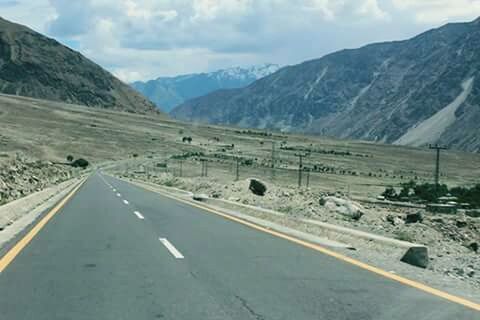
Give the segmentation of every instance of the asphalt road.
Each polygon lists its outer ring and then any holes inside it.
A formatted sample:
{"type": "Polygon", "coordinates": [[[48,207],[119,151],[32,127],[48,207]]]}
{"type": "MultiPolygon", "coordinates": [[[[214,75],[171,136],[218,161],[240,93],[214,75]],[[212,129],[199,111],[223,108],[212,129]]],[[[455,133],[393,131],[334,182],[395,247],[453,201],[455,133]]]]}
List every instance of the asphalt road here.
{"type": "Polygon", "coordinates": [[[431,319],[480,319],[480,313],[461,305],[402,284],[305,247],[145,190],[122,181],[97,174],[92,176],[6,268],[0,275],[0,320],[110,319],[114,320],[129,319],[253,319],[257,320],[346,319],[418,320],[431,319]]]}

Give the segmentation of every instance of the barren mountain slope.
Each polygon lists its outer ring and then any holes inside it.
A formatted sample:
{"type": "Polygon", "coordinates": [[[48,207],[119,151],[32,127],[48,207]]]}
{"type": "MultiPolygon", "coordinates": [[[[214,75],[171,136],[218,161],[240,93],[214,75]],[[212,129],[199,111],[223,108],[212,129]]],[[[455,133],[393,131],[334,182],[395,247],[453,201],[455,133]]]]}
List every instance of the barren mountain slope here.
{"type": "Polygon", "coordinates": [[[409,40],[374,44],[352,50],[344,50],[294,66],[284,68],[273,74],[255,82],[247,88],[218,91],[203,97],[191,100],[173,110],[172,115],[179,119],[262,128],[271,128],[289,132],[299,132],[321,134],[344,138],[350,138],[415,145],[422,145],[430,143],[443,143],[455,148],[471,151],[478,151],[480,147],[480,49],[480,19],[472,22],[449,24],[437,29],[431,30],[409,40]],[[448,121],[434,121],[442,118],[442,114],[448,115],[448,121]],[[433,117],[446,108],[450,110],[433,117]]]}
{"type": "Polygon", "coordinates": [[[28,28],[0,18],[0,92],[10,94],[53,100],[96,107],[130,111],[143,113],[148,112],[158,112],[153,104],[134,90],[94,63],[77,52],[66,47],[54,40],[44,36],[28,28]]]}

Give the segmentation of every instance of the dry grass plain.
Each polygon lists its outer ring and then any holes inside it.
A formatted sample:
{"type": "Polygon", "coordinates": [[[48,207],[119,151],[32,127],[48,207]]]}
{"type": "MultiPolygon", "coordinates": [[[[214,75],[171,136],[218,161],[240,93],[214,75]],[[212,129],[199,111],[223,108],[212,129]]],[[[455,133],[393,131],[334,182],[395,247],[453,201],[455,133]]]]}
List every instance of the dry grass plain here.
{"type": "MultiPolygon", "coordinates": [[[[161,116],[149,116],[104,110],[20,97],[0,95],[0,160],[19,151],[44,160],[63,161],[68,154],[85,158],[95,164],[116,160],[129,159],[127,166],[141,165],[148,170],[163,170],[156,165],[161,162],[168,162],[169,170],[184,176],[199,176],[201,172],[200,158],[207,159],[209,176],[230,180],[235,178],[236,164],[235,157],[252,160],[251,165],[240,164],[239,177],[258,176],[268,181],[283,185],[297,185],[298,153],[310,148],[310,155],[304,159],[305,166],[312,169],[316,166],[325,172],[311,172],[309,180],[310,189],[347,192],[356,196],[377,196],[387,185],[397,186],[414,178],[421,182],[433,180],[435,154],[427,148],[413,148],[358,141],[347,141],[328,138],[285,134],[275,132],[266,134],[260,130],[250,131],[244,129],[176,122],[161,116]],[[192,156],[183,161],[172,158],[189,152],[200,153],[204,156],[192,156]],[[275,142],[275,171],[273,176],[271,169],[272,143],[275,142]],[[192,137],[191,144],[181,142],[184,136],[192,137]],[[234,144],[233,150],[225,147],[234,144]]],[[[442,152],[441,167],[441,182],[453,186],[461,185],[468,186],[480,182],[480,155],[452,150],[442,152]]],[[[306,173],[302,182],[306,183],[306,173]]]]}

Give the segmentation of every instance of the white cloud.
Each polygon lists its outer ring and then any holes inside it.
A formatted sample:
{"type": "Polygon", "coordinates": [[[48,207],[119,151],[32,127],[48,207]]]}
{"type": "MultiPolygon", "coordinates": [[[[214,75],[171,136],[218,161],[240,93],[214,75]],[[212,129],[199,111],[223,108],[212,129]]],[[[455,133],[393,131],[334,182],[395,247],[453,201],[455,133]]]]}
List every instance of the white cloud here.
{"type": "Polygon", "coordinates": [[[366,16],[370,16],[376,19],[385,20],[386,20],[390,19],[390,15],[385,11],[381,9],[377,1],[378,0],[364,0],[362,4],[359,7],[357,11],[360,14],[366,16]]]}
{"type": "Polygon", "coordinates": [[[268,62],[291,64],[314,58],[338,49],[356,47],[373,41],[400,39],[412,36],[439,23],[453,19],[469,19],[480,14],[479,0],[253,0],[84,0],[80,1],[64,0],[0,0],[0,9],[4,17],[26,24],[73,47],[126,81],[153,78],[159,76],[191,72],[200,72],[222,67],[268,62]]]}
{"type": "Polygon", "coordinates": [[[194,13],[193,17],[190,19],[193,21],[204,21],[213,20],[219,17],[219,15],[241,15],[245,14],[248,9],[252,6],[254,0],[225,0],[221,1],[213,0],[194,0],[192,5],[194,13]]]}
{"type": "Polygon", "coordinates": [[[34,1],[30,0],[15,0],[11,1],[7,0],[7,1],[0,2],[0,16],[21,23],[26,24],[31,28],[42,33],[46,31],[45,23],[56,16],[56,11],[50,4],[49,0],[38,0],[34,1]]]}
{"type": "Polygon", "coordinates": [[[399,9],[413,11],[417,21],[421,23],[444,23],[449,21],[452,19],[468,20],[472,20],[480,15],[480,0],[425,0],[421,1],[411,0],[392,0],[395,7],[399,9]]]}

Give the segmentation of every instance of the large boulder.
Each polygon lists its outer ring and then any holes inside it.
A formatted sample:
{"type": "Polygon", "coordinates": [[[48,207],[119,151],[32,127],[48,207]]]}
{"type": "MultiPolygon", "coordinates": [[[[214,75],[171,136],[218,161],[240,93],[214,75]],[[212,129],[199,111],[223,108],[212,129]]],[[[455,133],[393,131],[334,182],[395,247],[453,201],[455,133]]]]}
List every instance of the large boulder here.
{"type": "Polygon", "coordinates": [[[192,197],[193,200],[197,201],[204,202],[208,200],[208,196],[205,194],[193,194],[192,197]]]}
{"type": "Polygon", "coordinates": [[[415,246],[410,248],[409,248],[402,258],[401,259],[402,262],[415,266],[423,268],[427,268],[429,260],[427,247],[421,246],[415,246]]]}
{"type": "Polygon", "coordinates": [[[266,184],[257,179],[250,179],[249,190],[256,195],[260,196],[264,196],[267,190],[266,184]]]}
{"type": "Polygon", "coordinates": [[[414,213],[410,213],[406,215],[405,219],[405,223],[407,224],[412,223],[422,222],[423,220],[423,215],[421,211],[414,213]]]}
{"type": "Polygon", "coordinates": [[[332,197],[326,197],[323,199],[324,205],[328,210],[332,211],[352,219],[355,220],[359,220],[364,214],[364,210],[359,204],[352,201],[331,196],[332,197]]]}

